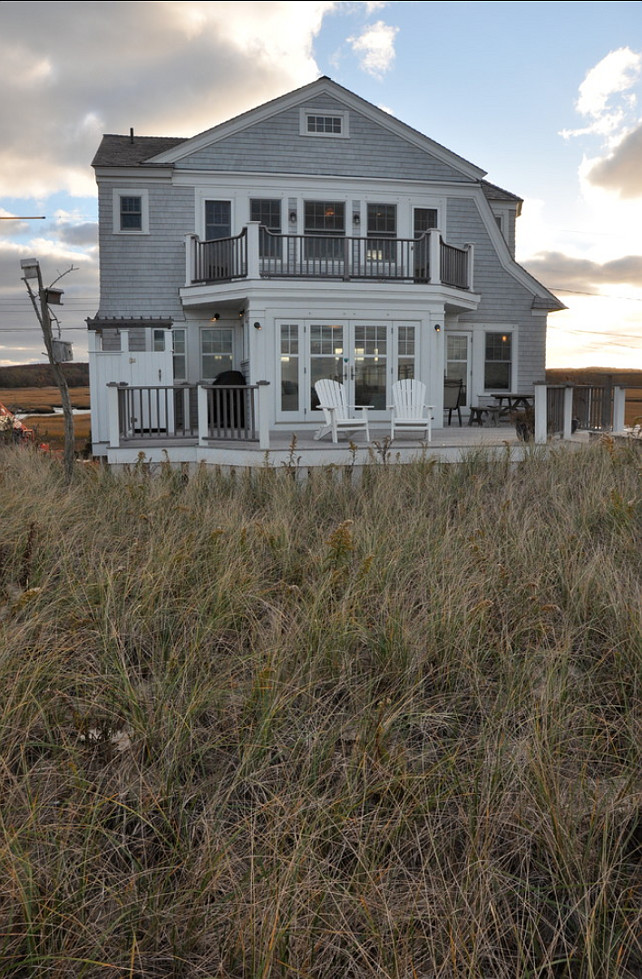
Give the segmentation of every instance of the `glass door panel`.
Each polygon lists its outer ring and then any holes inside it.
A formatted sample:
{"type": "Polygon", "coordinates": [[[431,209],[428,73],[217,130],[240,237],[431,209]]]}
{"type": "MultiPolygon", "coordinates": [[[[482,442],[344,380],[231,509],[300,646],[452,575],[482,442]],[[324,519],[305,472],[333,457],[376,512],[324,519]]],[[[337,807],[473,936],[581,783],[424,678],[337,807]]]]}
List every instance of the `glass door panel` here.
{"type": "Polygon", "coordinates": [[[385,410],[387,403],[388,331],[387,324],[379,325],[355,325],[354,330],[354,401],[355,405],[370,405],[376,410],[385,410]]]}
{"type": "Polygon", "coordinates": [[[334,379],[340,383],[344,382],[344,328],[343,324],[311,324],[309,341],[310,351],[310,406],[315,409],[318,405],[318,400],[314,387],[315,381],[325,378],[334,379]]]}
{"type": "Polygon", "coordinates": [[[446,378],[450,380],[462,380],[464,387],[464,395],[468,404],[467,395],[469,387],[469,371],[470,367],[469,360],[470,338],[468,334],[462,333],[446,334],[446,378]]]}
{"type": "Polygon", "coordinates": [[[280,395],[280,412],[298,412],[300,407],[299,391],[300,347],[299,324],[280,324],[280,384],[281,388],[280,395]]]}

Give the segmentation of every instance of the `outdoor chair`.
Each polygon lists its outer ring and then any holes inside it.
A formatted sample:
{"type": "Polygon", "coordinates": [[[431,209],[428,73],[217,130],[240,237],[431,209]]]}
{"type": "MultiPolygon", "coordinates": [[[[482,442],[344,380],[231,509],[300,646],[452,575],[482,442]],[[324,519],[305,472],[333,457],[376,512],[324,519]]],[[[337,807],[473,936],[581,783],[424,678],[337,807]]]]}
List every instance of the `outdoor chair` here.
{"type": "Polygon", "coordinates": [[[314,439],[320,439],[330,432],[332,436],[332,441],[337,444],[339,431],[351,431],[364,430],[368,441],[370,440],[368,420],[368,406],[347,405],[345,386],[332,379],[321,379],[315,383],[314,387],[319,400],[319,407],[324,413],[324,424],[315,432],[314,439]],[[362,418],[350,417],[349,409],[356,409],[362,411],[362,418]]]}
{"type": "Polygon", "coordinates": [[[462,423],[461,408],[465,402],[463,383],[462,379],[450,379],[446,378],[444,381],[444,411],[448,411],[448,425],[451,426],[452,412],[456,410],[459,421],[459,426],[462,427],[462,423]]]}
{"type": "Polygon", "coordinates": [[[431,441],[431,427],[433,406],[425,404],[426,392],[426,387],[423,382],[413,379],[403,379],[394,383],[392,387],[392,396],[393,404],[389,407],[391,411],[391,438],[394,439],[396,430],[408,430],[418,432],[425,432],[426,440],[431,441]]]}

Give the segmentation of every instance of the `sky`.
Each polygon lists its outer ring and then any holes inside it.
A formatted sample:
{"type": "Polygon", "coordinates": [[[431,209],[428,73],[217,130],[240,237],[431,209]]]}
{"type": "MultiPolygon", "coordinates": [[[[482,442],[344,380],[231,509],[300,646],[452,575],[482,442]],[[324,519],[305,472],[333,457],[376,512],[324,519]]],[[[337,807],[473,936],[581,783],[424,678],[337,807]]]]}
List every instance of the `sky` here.
{"type": "Polygon", "coordinates": [[[326,75],[487,171],[488,180],[524,198],[518,226],[517,259],[569,307],[548,317],[547,367],[642,367],[642,2],[217,2],[0,2],[0,217],[22,217],[30,220],[0,220],[0,366],[43,361],[43,340],[20,273],[20,259],[37,256],[47,285],[63,272],[64,305],[57,310],[62,338],[73,341],[75,360],[87,360],[85,318],[98,309],[97,205],[92,160],[103,132],[189,137],[248,109],[326,75]]]}

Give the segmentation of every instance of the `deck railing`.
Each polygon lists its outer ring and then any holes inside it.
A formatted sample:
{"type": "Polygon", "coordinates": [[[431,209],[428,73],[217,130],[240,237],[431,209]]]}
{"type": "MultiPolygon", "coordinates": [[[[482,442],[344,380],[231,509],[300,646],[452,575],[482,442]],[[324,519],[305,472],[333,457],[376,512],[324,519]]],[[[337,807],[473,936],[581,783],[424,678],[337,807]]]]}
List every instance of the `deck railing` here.
{"type": "Polygon", "coordinates": [[[193,439],[258,441],[255,402],[256,385],[220,385],[132,386],[125,384],[117,384],[119,442],[124,443],[193,439]],[[198,388],[206,393],[207,417],[205,424],[199,424],[198,388]]]}
{"type": "Polygon", "coordinates": [[[448,244],[443,241],[440,242],[441,260],[441,280],[444,285],[452,286],[457,288],[464,289],[468,287],[468,266],[467,262],[468,256],[467,250],[462,249],[448,244]]]}
{"type": "Polygon", "coordinates": [[[187,277],[188,284],[223,282],[255,275],[262,278],[309,278],[351,280],[392,281],[426,284],[442,284],[461,289],[471,289],[472,257],[471,246],[459,247],[447,244],[437,230],[427,231],[415,238],[365,237],[323,235],[275,234],[263,227],[253,229],[251,225],[238,236],[212,241],[201,241],[190,235],[191,260],[187,277]]]}
{"type": "Polygon", "coordinates": [[[193,281],[198,282],[223,281],[247,276],[248,269],[247,262],[247,236],[245,228],[240,235],[221,239],[201,241],[193,238],[194,256],[194,264],[193,281]]]}

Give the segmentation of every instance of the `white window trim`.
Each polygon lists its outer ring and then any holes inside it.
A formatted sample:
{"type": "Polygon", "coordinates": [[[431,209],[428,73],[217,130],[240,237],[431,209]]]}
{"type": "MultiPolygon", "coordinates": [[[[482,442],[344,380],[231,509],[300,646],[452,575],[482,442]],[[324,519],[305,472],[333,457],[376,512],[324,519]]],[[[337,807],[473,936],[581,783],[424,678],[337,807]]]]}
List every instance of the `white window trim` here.
{"type": "Polygon", "coordinates": [[[323,110],[310,107],[302,107],[300,110],[300,135],[312,138],[333,139],[345,139],[349,138],[349,112],[346,110],[323,110]],[[307,120],[309,116],[323,116],[341,118],[341,133],[331,133],[309,132],[307,128],[307,120]]]}
{"type": "Polygon", "coordinates": [[[518,330],[516,326],[512,325],[506,327],[486,325],[483,329],[482,336],[482,342],[483,344],[481,356],[482,379],[480,388],[484,394],[503,393],[506,389],[492,388],[485,387],[485,377],[486,355],[485,349],[486,341],[486,335],[492,333],[511,336],[511,349],[510,376],[508,392],[516,391],[518,386],[517,381],[517,354],[518,330]]]}
{"type": "Polygon", "coordinates": [[[149,234],[149,201],[147,189],[133,188],[115,188],[113,191],[113,233],[126,236],[137,236],[149,234]],[[141,229],[121,229],[120,225],[121,211],[120,201],[122,197],[140,197],[141,201],[141,229]]]}

